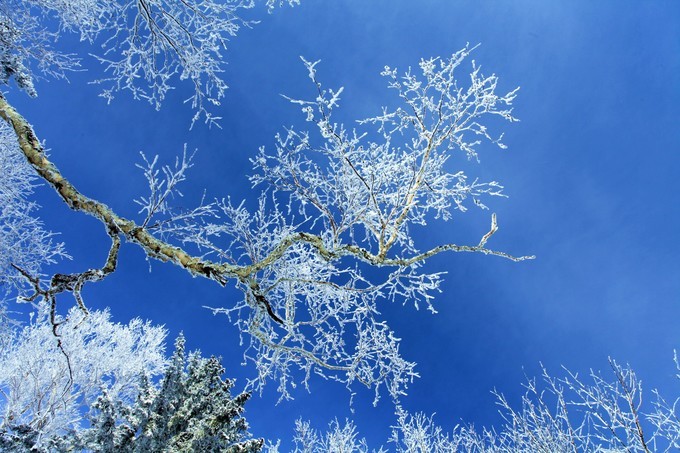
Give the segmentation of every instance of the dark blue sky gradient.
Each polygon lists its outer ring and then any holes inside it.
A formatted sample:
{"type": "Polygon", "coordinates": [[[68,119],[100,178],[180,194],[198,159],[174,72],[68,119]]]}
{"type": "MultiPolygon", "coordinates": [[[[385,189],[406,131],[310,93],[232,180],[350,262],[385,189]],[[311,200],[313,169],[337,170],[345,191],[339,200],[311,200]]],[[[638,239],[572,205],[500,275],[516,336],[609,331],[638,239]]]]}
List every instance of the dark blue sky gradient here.
{"type": "MultiPolygon", "coordinates": [[[[482,44],[472,55],[485,72],[499,74],[501,92],[521,86],[515,109],[519,124],[491,123],[493,131],[505,131],[506,151],[487,144],[480,149],[481,165],[470,165],[461,154],[450,161],[484,180],[500,180],[510,198],[487,200],[501,227],[488,245],[513,254],[537,254],[535,262],[514,263],[498,258],[465,254],[443,254],[429,261],[428,269],[449,272],[436,304],[438,315],[386,303],[381,310],[403,341],[403,355],[417,362],[420,374],[403,403],[411,411],[437,412],[436,420],[447,428],[462,422],[480,426],[499,422],[491,390],[495,388],[517,403],[524,377],[538,375],[541,363],[559,376],[561,365],[584,374],[591,368],[607,371],[607,356],[632,364],[648,388],[677,393],[672,354],[680,345],[680,209],[677,179],[680,172],[680,3],[676,1],[534,1],[371,0],[337,1],[303,0],[301,7],[279,10],[233,40],[226,77],[231,88],[217,113],[223,117],[222,129],[188,126],[193,112],[181,102],[191,94],[186,84],[171,92],[161,112],[121,94],[109,107],[87,81],[97,77],[99,68],[87,60],[88,72],[72,74],[69,82],[39,82],[37,100],[12,91],[9,97],[51,148],[54,162],[82,192],[110,205],[122,215],[135,216],[134,198],[145,194],[145,181],[135,166],[141,149],[148,155],[161,154],[168,163],[186,146],[199,149],[184,193],[187,206],[199,200],[204,188],[208,196],[257,201],[247,179],[250,159],[261,145],[272,146],[274,134],[284,126],[302,123],[298,109],[279,96],[310,97],[314,94],[298,55],[321,60],[318,76],[329,87],[346,87],[337,118],[347,122],[379,113],[381,106],[396,101],[379,74],[384,65],[406,69],[425,57],[451,54],[469,42],[482,44]]],[[[85,290],[86,302],[93,308],[111,307],[113,318],[123,323],[136,315],[167,326],[173,336],[184,330],[189,347],[222,356],[228,374],[243,383],[253,368],[242,367],[238,332],[221,317],[214,317],[201,305],[228,306],[240,293],[188,275],[172,265],[146,262],[140,249],[126,244],[116,274],[85,290]]],[[[322,428],[333,418],[354,417],[362,434],[375,446],[385,441],[394,417],[387,397],[373,409],[371,393],[357,387],[351,414],[346,390],[339,384],[314,379],[309,394],[300,388],[294,401],[274,405],[277,395],[273,384],[246,406],[254,435],[282,439],[286,451],[296,417],[309,419],[322,428]]],[[[59,272],[101,265],[109,245],[103,227],[94,220],[69,211],[46,187],[39,192],[43,219],[62,234],[75,261],[60,264],[59,272]]],[[[476,243],[488,228],[489,212],[472,209],[447,223],[435,221],[415,233],[422,249],[441,243],[476,243]]],[[[63,42],[77,53],[88,51],[74,38],[63,42]]]]}

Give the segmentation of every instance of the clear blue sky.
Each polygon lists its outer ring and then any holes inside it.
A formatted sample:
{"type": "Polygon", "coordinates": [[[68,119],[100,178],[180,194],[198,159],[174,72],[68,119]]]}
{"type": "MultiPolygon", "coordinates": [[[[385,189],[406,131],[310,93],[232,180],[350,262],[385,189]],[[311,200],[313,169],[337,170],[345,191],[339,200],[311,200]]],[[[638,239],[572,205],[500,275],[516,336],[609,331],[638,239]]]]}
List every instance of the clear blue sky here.
{"type": "MultiPolygon", "coordinates": [[[[274,133],[302,118],[279,94],[301,97],[312,93],[298,55],[321,60],[318,77],[329,86],[345,86],[341,115],[349,121],[379,112],[380,106],[395,99],[378,74],[385,64],[402,68],[416,65],[421,57],[449,55],[469,43],[482,43],[473,56],[486,72],[499,74],[501,91],[521,86],[514,113],[522,122],[503,125],[508,151],[489,146],[480,150],[481,165],[471,167],[459,156],[450,163],[470,167],[470,173],[502,182],[510,198],[489,200],[501,227],[489,245],[512,253],[538,255],[533,262],[513,263],[493,257],[449,254],[432,259],[429,269],[449,272],[434,315],[408,307],[385,305],[382,312],[403,339],[403,355],[418,362],[421,378],[411,386],[404,406],[411,411],[437,412],[436,420],[447,428],[463,422],[480,426],[498,422],[492,388],[518,402],[524,375],[538,375],[540,362],[557,375],[561,365],[582,373],[592,368],[607,371],[607,356],[632,364],[647,387],[678,393],[671,356],[680,343],[680,208],[677,180],[680,170],[680,1],[558,0],[369,0],[337,1],[303,0],[301,7],[281,9],[232,41],[226,78],[231,87],[219,112],[223,129],[188,128],[192,112],[183,102],[191,87],[181,86],[171,94],[160,112],[122,95],[109,106],[86,81],[96,77],[98,68],[71,76],[71,82],[39,82],[36,100],[14,93],[9,96],[52,150],[53,160],[81,191],[110,205],[123,215],[134,216],[132,199],[144,193],[144,180],[135,166],[139,150],[172,158],[186,145],[199,150],[185,193],[188,204],[205,190],[208,196],[255,200],[247,179],[249,160],[261,145],[272,146],[274,133]]],[[[138,315],[169,327],[172,336],[184,330],[189,347],[222,356],[228,375],[245,380],[254,370],[240,365],[242,353],[235,328],[200,307],[204,305],[229,305],[239,294],[160,263],[152,263],[151,274],[141,251],[129,244],[122,249],[119,269],[112,277],[85,290],[86,302],[92,307],[110,307],[114,318],[122,322],[138,315]]],[[[352,417],[373,446],[384,442],[394,418],[388,398],[373,409],[371,393],[358,389],[351,415],[345,388],[332,382],[313,380],[311,394],[299,390],[295,401],[278,404],[274,385],[246,406],[253,435],[289,440],[297,417],[309,419],[322,428],[334,417],[352,417]]],[[[45,187],[39,194],[46,223],[62,234],[75,261],[61,265],[61,271],[100,265],[106,256],[107,238],[101,224],[62,205],[45,187]]],[[[443,242],[476,243],[488,227],[488,212],[471,211],[447,223],[435,223],[416,233],[422,248],[443,242]]],[[[81,52],[76,38],[64,43],[81,52]]]]}

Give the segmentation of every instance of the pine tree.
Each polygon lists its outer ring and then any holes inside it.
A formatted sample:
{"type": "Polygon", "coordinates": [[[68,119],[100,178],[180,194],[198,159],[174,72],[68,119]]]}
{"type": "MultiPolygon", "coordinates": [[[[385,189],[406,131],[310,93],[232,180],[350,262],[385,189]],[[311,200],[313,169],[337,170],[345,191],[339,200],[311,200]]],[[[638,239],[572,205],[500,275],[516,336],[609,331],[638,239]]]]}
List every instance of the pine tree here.
{"type": "Polygon", "coordinates": [[[190,451],[213,452],[259,452],[265,442],[261,439],[248,439],[248,426],[242,415],[245,403],[251,396],[245,392],[232,398],[231,391],[235,381],[221,378],[225,370],[216,357],[204,358],[197,352],[185,355],[185,339],[181,335],[176,341],[174,354],[158,389],[154,389],[148,381],[144,381],[138,398],[133,406],[127,406],[103,393],[94,406],[95,412],[90,427],[80,437],[81,447],[102,452],[143,452],[154,451],[175,452],[190,451]]]}

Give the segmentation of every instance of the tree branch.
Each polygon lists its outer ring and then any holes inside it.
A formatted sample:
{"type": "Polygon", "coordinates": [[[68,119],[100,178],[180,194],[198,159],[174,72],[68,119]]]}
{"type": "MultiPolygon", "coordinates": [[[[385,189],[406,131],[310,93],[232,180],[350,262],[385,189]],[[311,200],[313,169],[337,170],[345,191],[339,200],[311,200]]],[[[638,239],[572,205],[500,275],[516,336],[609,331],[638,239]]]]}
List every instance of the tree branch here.
{"type": "MultiPolygon", "coordinates": [[[[0,116],[12,126],[24,155],[40,176],[52,186],[71,209],[88,214],[96,218],[106,226],[114,243],[104,268],[71,275],[56,274],[53,278],[49,292],[54,294],[67,290],[73,292],[80,307],[86,312],[80,296],[80,290],[85,282],[100,280],[115,270],[117,254],[120,243],[119,235],[123,235],[128,241],[141,245],[148,256],[164,262],[171,262],[185,269],[193,275],[200,276],[213,280],[224,286],[229,278],[235,278],[243,282],[249,281],[255,274],[269,267],[279,259],[296,243],[303,242],[313,247],[321,257],[330,262],[344,256],[350,256],[375,266],[408,267],[444,251],[465,252],[474,252],[502,257],[514,261],[521,261],[535,258],[531,256],[516,257],[506,253],[486,248],[486,242],[498,229],[494,213],[490,231],[483,236],[478,245],[472,246],[449,244],[436,247],[428,251],[409,257],[388,258],[381,252],[375,254],[364,248],[353,244],[341,245],[333,249],[328,249],[320,236],[304,232],[299,232],[284,238],[264,259],[245,266],[212,262],[193,256],[183,250],[153,236],[146,227],[118,215],[106,205],[83,195],[66,179],[49,159],[31,126],[7,101],[0,93],[0,116]]],[[[266,311],[270,318],[280,325],[284,323],[274,311],[271,305],[261,292],[253,290],[254,298],[266,311]]]]}
{"type": "Polygon", "coordinates": [[[218,264],[192,256],[184,251],[152,236],[146,229],[139,226],[134,222],[117,215],[106,205],[83,195],[62,175],[58,169],[47,157],[30,124],[9,104],[4,96],[0,93],[0,116],[11,125],[14,130],[23,154],[41,177],[52,186],[71,209],[88,214],[98,219],[108,228],[124,235],[127,240],[141,246],[149,256],[164,262],[168,261],[183,267],[193,275],[199,275],[216,281],[222,285],[226,284],[226,278],[243,275],[239,267],[226,264],[218,264]]]}

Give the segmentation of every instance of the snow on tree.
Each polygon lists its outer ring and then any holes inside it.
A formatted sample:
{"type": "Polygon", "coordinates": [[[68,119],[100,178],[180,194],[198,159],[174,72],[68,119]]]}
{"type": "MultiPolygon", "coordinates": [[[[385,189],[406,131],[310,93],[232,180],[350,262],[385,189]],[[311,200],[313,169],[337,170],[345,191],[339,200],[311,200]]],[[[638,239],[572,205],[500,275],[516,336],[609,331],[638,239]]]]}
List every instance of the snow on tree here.
{"type": "Polygon", "coordinates": [[[248,426],[242,415],[246,401],[251,397],[247,392],[231,397],[234,381],[222,378],[224,369],[216,357],[204,358],[197,352],[192,353],[186,358],[184,338],[180,336],[175,343],[175,351],[157,389],[149,385],[147,380],[133,405],[122,404],[112,398],[108,393],[101,395],[94,405],[95,409],[91,427],[80,434],[82,446],[93,451],[110,452],[142,452],[157,451],[172,452],[191,451],[259,452],[265,442],[261,439],[248,439],[248,426]]]}
{"type": "MultiPolygon", "coordinates": [[[[141,246],[149,258],[175,263],[195,276],[202,276],[224,285],[232,280],[243,293],[243,299],[228,307],[214,307],[214,313],[226,313],[249,340],[245,354],[259,372],[250,385],[258,389],[270,380],[277,380],[282,397],[290,397],[290,387],[315,375],[336,379],[349,387],[358,383],[374,390],[376,402],[382,389],[396,400],[415,376],[414,364],[401,356],[399,340],[379,314],[379,305],[390,300],[425,306],[434,313],[433,294],[437,292],[443,275],[425,271],[422,264],[435,254],[447,252],[482,253],[519,261],[533,257],[518,257],[486,247],[498,227],[495,214],[491,215],[491,226],[476,245],[445,244],[422,251],[409,232],[413,226],[451,218],[454,210],[462,212],[471,204],[484,208],[484,197],[502,195],[502,186],[494,181],[471,180],[451,163],[456,154],[475,160],[483,140],[504,148],[501,135],[493,135],[482,122],[494,115],[513,123],[512,104],[518,90],[499,95],[496,75],[485,76],[473,60],[467,83],[458,76],[473,48],[468,46],[447,58],[423,59],[417,69],[403,72],[387,67],[382,73],[401,105],[348,128],[332,120],[343,90],[325,89],[317,78],[317,63],[304,61],[314,89],[311,100],[290,99],[300,107],[312,131],[289,128],[277,136],[273,153],[264,148],[252,159],[255,171],[251,181],[262,188],[259,207],[254,213],[227,198],[201,204],[193,210],[178,212],[168,203],[191,164],[186,155],[173,166],[158,167],[156,158],[141,165],[149,182],[150,195],[139,199],[142,217],[138,222],[121,217],[102,202],[83,196],[50,161],[32,126],[1,96],[0,116],[12,126],[24,157],[72,209],[92,215],[103,223],[111,239],[111,248],[103,267],[69,275],[55,274],[47,285],[39,281],[26,269],[21,272],[34,288],[34,297],[43,297],[54,307],[58,293],[71,292],[84,312],[81,290],[85,283],[100,280],[115,270],[122,239],[141,246]]],[[[204,114],[203,99],[219,99],[224,86],[216,77],[221,36],[234,32],[235,8],[252,6],[252,2],[215,3],[203,0],[200,15],[183,2],[144,1],[127,3],[78,2],[73,10],[58,3],[31,2],[32,6],[56,13],[64,29],[74,28],[92,40],[114,23],[112,12],[135,18],[135,27],[106,38],[110,52],[127,56],[108,65],[118,88],[126,88],[159,106],[172,74],[191,79],[197,89],[193,107],[204,114]],[[130,74],[138,74],[150,91],[132,85],[130,74]],[[77,22],[99,8],[107,14],[92,15],[90,22],[77,22]],[[160,50],[160,67],[152,63],[160,50]]],[[[8,52],[17,53],[15,41],[8,41],[8,52]]],[[[18,23],[9,11],[5,22],[18,23]]]]}
{"type": "MultiPolygon", "coordinates": [[[[129,90],[135,98],[144,99],[159,108],[175,76],[190,81],[194,87],[194,94],[190,100],[197,112],[194,121],[203,115],[206,121],[215,121],[208,110],[209,105],[218,105],[227,87],[222,77],[225,61],[223,54],[229,40],[243,27],[250,27],[256,22],[242,19],[242,13],[256,5],[255,0],[201,0],[189,2],[180,0],[55,0],[4,0],[0,6],[0,82],[7,84],[11,77],[28,95],[37,96],[32,80],[39,74],[62,77],[81,66],[77,55],[66,54],[54,48],[53,44],[63,33],[76,32],[82,41],[98,44],[102,49],[95,56],[103,65],[108,75],[96,81],[105,87],[101,95],[110,100],[120,90],[129,90]]],[[[285,3],[292,5],[298,4],[299,0],[266,0],[266,6],[271,10],[285,3]]]]}
{"type": "MultiPolygon", "coordinates": [[[[353,452],[368,453],[369,451],[365,439],[358,437],[358,432],[352,421],[346,420],[343,426],[338,420],[331,421],[327,432],[321,433],[311,427],[310,423],[298,419],[295,424],[295,435],[293,440],[295,444],[295,448],[294,452],[298,453],[329,452],[353,452]]],[[[278,450],[278,446],[273,446],[268,450],[272,453],[278,450]]]]}
{"type": "MultiPolygon", "coordinates": [[[[503,395],[496,393],[501,414],[506,423],[499,429],[485,428],[480,431],[473,426],[456,426],[449,434],[434,423],[433,417],[419,413],[412,415],[398,407],[396,424],[388,441],[389,450],[401,453],[429,453],[474,452],[478,453],[529,452],[569,453],[582,452],[667,452],[680,450],[680,397],[668,402],[656,390],[651,405],[643,398],[641,381],[629,366],[623,366],[610,359],[613,381],[593,371],[587,380],[567,371],[565,378],[554,378],[544,369],[541,383],[533,379],[526,382],[520,409],[514,408],[503,395]]],[[[325,433],[312,428],[310,423],[298,420],[295,425],[295,451],[300,453],[385,451],[383,447],[371,451],[351,420],[343,425],[334,420],[325,433]]],[[[680,385],[680,365],[676,354],[675,361],[678,381],[680,385]]],[[[275,453],[279,449],[273,444],[268,451],[275,453]]]]}
{"type": "Polygon", "coordinates": [[[103,389],[111,398],[134,401],[140,389],[140,375],[151,379],[162,372],[166,361],[163,342],[166,335],[165,329],[137,319],[126,325],[111,323],[109,311],[94,311],[85,316],[77,307],[73,307],[65,318],[51,320],[49,307],[43,305],[30,324],[22,328],[15,328],[13,337],[0,352],[0,427],[4,432],[4,438],[19,433],[35,437],[33,441],[40,449],[45,440],[79,429],[83,422],[83,409],[93,404],[103,389]]]}
{"type": "MultiPolygon", "coordinates": [[[[249,394],[229,395],[234,383],[222,380],[223,370],[217,360],[184,355],[182,339],[158,390],[150,382],[164,364],[160,347],[164,331],[134,320],[128,327],[110,324],[107,313],[89,313],[81,296],[83,285],[103,279],[116,269],[122,240],[139,245],[149,258],[169,262],[223,285],[232,280],[244,294],[242,300],[213,312],[227,314],[249,341],[245,354],[258,371],[253,389],[277,379],[282,397],[290,397],[290,387],[317,374],[353,386],[356,382],[397,399],[416,375],[413,363],[400,356],[400,341],[379,314],[380,303],[397,300],[436,311],[433,299],[443,275],[425,270],[426,259],[445,251],[481,253],[518,261],[533,257],[515,256],[486,246],[498,227],[495,214],[490,214],[491,226],[476,245],[443,244],[425,251],[411,236],[412,228],[436,220],[446,221],[472,204],[484,208],[485,197],[503,195],[499,182],[471,180],[452,165],[456,154],[476,161],[483,141],[503,148],[502,135],[490,132],[484,122],[493,115],[513,123],[512,104],[518,90],[497,94],[497,76],[485,76],[473,60],[470,73],[459,77],[473,48],[467,46],[449,57],[426,59],[404,73],[387,66],[382,73],[401,104],[347,128],[333,119],[343,91],[325,88],[317,76],[318,62],[303,61],[313,85],[310,99],[289,99],[302,110],[310,130],[289,127],[276,136],[274,150],[263,148],[253,158],[253,183],[261,188],[258,208],[252,212],[225,197],[179,212],[169,202],[192,163],[186,154],[171,167],[145,158],[142,167],[151,191],[139,199],[141,219],[124,219],[105,204],[82,194],[52,162],[32,125],[0,94],[0,187],[3,210],[0,214],[0,282],[31,301],[42,300],[37,319],[11,338],[4,334],[0,376],[3,406],[0,443],[6,448],[87,448],[106,451],[197,450],[259,451],[262,441],[249,439],[241,412],[249,394]],[[99,219],[112,241],[103,267],[40,279],[40,267],[65,253],[34,215],[36,207],[29,202],[33,172],[52,187],[69,207],[99,219]],[[57,295],[72,293],[78,304],[62,319],[56,309],[57,295]],[[92,407],[91,427],[83,429],[81,407],[92,407]]],[[[215,122],[209,107],[218,105],[227,86],[222,77],[226,44],[242,27],[253,24],[241,14],[257,4],[252,0],[114,0],[6,0],[0,4],[0,80],[35,96],[34,78],[44,75],[62,77],[79,66],[78,56],[62,53],[53,44],[63,33],[73,32],[104,49],[94,56],[104,65],[105,75],[96,81],[109,101],[122,89],[158,108],[177,79],[194,85],[190,102],[198,119],[215,122]]],[[[572,374],[558,381],[545,374],[545,388],[530,380],[519,412],[499,394],[499,403],[507,422],[500,431],[460,427],[446,435],[429,417],[397,411],[398,421],[391,440],[397,451],[643,451],[680,449],[677,405],[657,397],[651,410],[642,410],[641,383],[630,369],[612,362],[614,383],[593,373],[589,383],[572,374]]],[[[324,434],[299,421],[295,440],[298,451],[369,451],[352,422],[334,422],[324,434]]],[[[298,0],[266,0],[269,10],[298,0]]]]}
{"type": "Polygon", "coordinates": [[[316,94],[312,101],[290,99],[314,126],[313,132],[288,129],[277,137],[276,152],[268,155],[263,147],[253,161],[256,172],[251,180],[264,188],[256,213],[223,200],[210,207],[227,222],[209,223],[201,229],[176,227],[160,228],[160,233],[197,246],[209,257],[234,264],[223,270],[235,273],[245,297],[239,305],[214,311],[237,315],[236,324],[251,335],[249,358],[257,365],[260,384],[273,375],[279,377],[279,390],[287,397],[288,369],[298,367],[308,376],[313,372],[333,372],[333,378],[350,385],[355,381],[375,389],[377,401],[379,387],[384,386],[394,399],[415,375],[414,364],[403,359],[399,353],[399,341],[387,325],[376,316],[380,302],[387,300],[423,304],[434,313],[432,299],[441,281],[441,274],[423,272],[422,265],[427,258],[446,251],[487,253],[518,261],[531,257],[515,257],[486,247],[486,242],[498,229],[494,214],[490,231],[474,246],[446,244],[421,252],[410,233],[410,228],[436,218],[448,220],[454,209],[465,212],[467,200],[482,207],[483,196],[502,196],[502,187],[496,182],[470,181],[462,171],[450,172],[445,164],[456,150],[462,150],[468,158],[476,158],[480,136],[504,147],[499,139],[493,139],[477,119],[494,114],[513,122],[510,107],[516,90],[499,97],[495,92],[497,77],[483,77],[474,63],[469,86],[461,87],[453,74],[473,49],[467,47],[449,58],[424,60],[420,62],[420,76],[408,71],[400,77],[395,69],[385,68],[383,74],[405,105],[359,122],[366,130],[350,130],[332,121],[332,110],[337,107],[342,90],[324,89],[316,77],[316,63],[304,61],[316,94]],[[230,249],[221,250],[210,239],[217,237],[233,237],[230,249]],[[382,268],[389,272],[377,280],[369,269],[382,268]]]}
{"type": "MultiPolygon", "coordinates": [[[[73,319],[67,326],[72,330],[59,336],[65,354],[57,353],[51,324],[43,320],[23,329],[11,350],[5,352],[0,369],[0,382],[2,418],[0,425],[0,447],[5,451],[96,451],[100,452],[197,451],[259,452],[265,440],[250,438],[247,424],[242,414],[250,394],[244,393],[231,397],[234,380],[222,379],[224,369],[216,357],[204,358],[197,351],[185,356],[185,340],[181,335],[175,342],[175,351],[166,367],[162,344],[166,330],[133,320],[127,327],[108,322],[109,312],[93,312],[79,324],[73,319]],[[162,378],[158,384],[155,378],[162,373],[162,378]]],[[[75,307],[70,314],[76,317],[81,314],[75,307]]]]}

